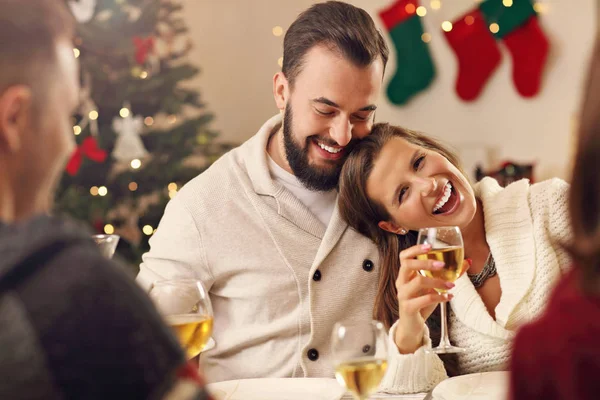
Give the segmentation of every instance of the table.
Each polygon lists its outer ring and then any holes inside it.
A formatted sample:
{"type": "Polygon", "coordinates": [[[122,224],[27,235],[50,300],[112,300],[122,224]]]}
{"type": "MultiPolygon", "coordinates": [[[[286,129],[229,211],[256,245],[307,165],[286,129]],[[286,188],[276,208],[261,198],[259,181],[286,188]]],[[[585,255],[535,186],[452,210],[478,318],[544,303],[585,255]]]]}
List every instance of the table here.
{"type": "MultiPolygon", "coordinates": [[[[424,400],[428,393],[418,393],[416,394],[393,395],[391,394],[375,394],[370,396],[368,400],[424,400]]],[[[353,400],[353,396],[347,394],[340,400],[353,400]]]]}
{"type": "MultiPolygon", "coordinates": [[[[354,400],[350,393],[344,394],[345,390],[335,379],[327,378],[261,378],[257,379],[244,379],[212,383],[206,386],[216,400],[308,400],[354,400]]],[[[396,395],[382,393],[371,395],[370,400],[425,400],[427,393],[396,395]]]]}

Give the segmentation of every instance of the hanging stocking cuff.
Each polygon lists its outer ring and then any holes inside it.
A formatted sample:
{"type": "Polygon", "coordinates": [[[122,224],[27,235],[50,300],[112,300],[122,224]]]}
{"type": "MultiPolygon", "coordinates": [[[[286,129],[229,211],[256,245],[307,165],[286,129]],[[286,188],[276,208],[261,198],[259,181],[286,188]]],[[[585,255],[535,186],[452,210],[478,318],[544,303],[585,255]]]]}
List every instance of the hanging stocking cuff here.
{"type": "Polygon", "coordinates": [[[398,0],[389,7],[379,12],[379,16],[380,16],[384,24],[387,28],[389,30],[393,29],[395,26],[415,15],[416,9],[419,5],[419,0],[398,0]]]}
{"type": "Polygon", "coordinates": [[[487,22],[488,26],[493,23],[499,24],[499,31],[493,35],[497,39],[501,39],[505,36],[521,26],[532,17],[537,15],[530,0],[513,0],[513,4],[509,7],[503,6],[503,0],[487,0],[481,3],[479,7],[487,22]]]}

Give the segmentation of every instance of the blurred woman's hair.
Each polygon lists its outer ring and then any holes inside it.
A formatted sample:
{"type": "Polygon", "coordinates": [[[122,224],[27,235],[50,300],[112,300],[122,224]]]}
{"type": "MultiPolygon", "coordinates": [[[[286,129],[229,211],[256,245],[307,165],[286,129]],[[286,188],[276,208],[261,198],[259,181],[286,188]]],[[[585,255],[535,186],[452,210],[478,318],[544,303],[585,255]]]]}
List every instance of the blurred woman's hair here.
{"type": "Polygon", "coordinates": [[[585,90],[578,134],[578,142],[571,182],[569,201],[569,209],[573,233],[572,241],[566,247],[569,251],[575,263],[582,271],[582,288],[589,293],[600,293],[600,145],[600,47],[597,40],[591,58],[585,90]]]}

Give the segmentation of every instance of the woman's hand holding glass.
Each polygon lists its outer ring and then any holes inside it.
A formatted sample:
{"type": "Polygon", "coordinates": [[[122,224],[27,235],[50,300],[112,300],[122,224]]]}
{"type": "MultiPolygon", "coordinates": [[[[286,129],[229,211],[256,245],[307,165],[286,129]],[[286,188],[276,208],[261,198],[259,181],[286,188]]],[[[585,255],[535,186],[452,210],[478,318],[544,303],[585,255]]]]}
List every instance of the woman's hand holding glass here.
{"type": "Polygon", "coordinates": [[[451,289],[455,284],[440,279],[423,276],[419,271],[427,270],[436,271],[442,270],[444,266],[443,262],[431,260],[416,260],[417,255],[426,254],[431,250],[431,245],[415,245],[400,252],[400,267],[396,285],[398,302],[399,322],[396,332],[395,341],[401,353],[410,354],[417,350],[421,345],[425,322],[440,302],[449,301],[451,295],[437,293],[436,289],[451,289]]]}
{"type": "Polygon", "coordinates": [[[396,331],[395,342],[401,353],[406,354],[414,353],[422,344],[425,322],[440,303],[449,301],[453,295],[444,292],[454,287],[454,283],[438,278],[424,276],[421,271],[429,271],[434,272],[443,270],[445,265],[443,262],[434,260],[420,260],[415,257],[429,253],[433,249],[430,244],[412,246],[400,252],[400,261],[401,265],[396,283],[399,317],[399,323],[396,331]]]}

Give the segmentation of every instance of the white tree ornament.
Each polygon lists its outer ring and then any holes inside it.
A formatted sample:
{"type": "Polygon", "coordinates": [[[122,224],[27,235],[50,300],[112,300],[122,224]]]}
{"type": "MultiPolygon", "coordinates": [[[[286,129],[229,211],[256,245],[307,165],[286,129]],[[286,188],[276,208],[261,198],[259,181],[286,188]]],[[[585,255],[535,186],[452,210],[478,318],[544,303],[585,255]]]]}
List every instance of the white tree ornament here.
{"type": "Polygon", "coordinates": [[[145,157],[148,153],[144,146],[140,136],[140,134],[143,129],[143,120],[141,116],[132,117],[131,112],[125,118],[119,117],[114,117],[112,125],[113,129],[118,135],[112,155],[117,161],[124,162],[129,162],[134,159],[140,159],[145,157]]]}
{"type": "Polygon", "coordinates": [[[69,0],[68,3],[72,13],[77,21],[77,22],[82,23],[87,23],[93,18],[96,7],[97,0],[69,0]]]}
{"type": "Polygon", "coordinates": [[[94,136],[98,136],[98,123],[96,119],[90,118],[90,113],[97,112],[98,109],[91,96],[92,90],[91,78],[90,74],[86,72],[84,75],[83,83],[80,89],[80,104],[77,112],[82,117],[79,125],[82,131],[89,125],[90,127],[90,133],[94,136]]]}

